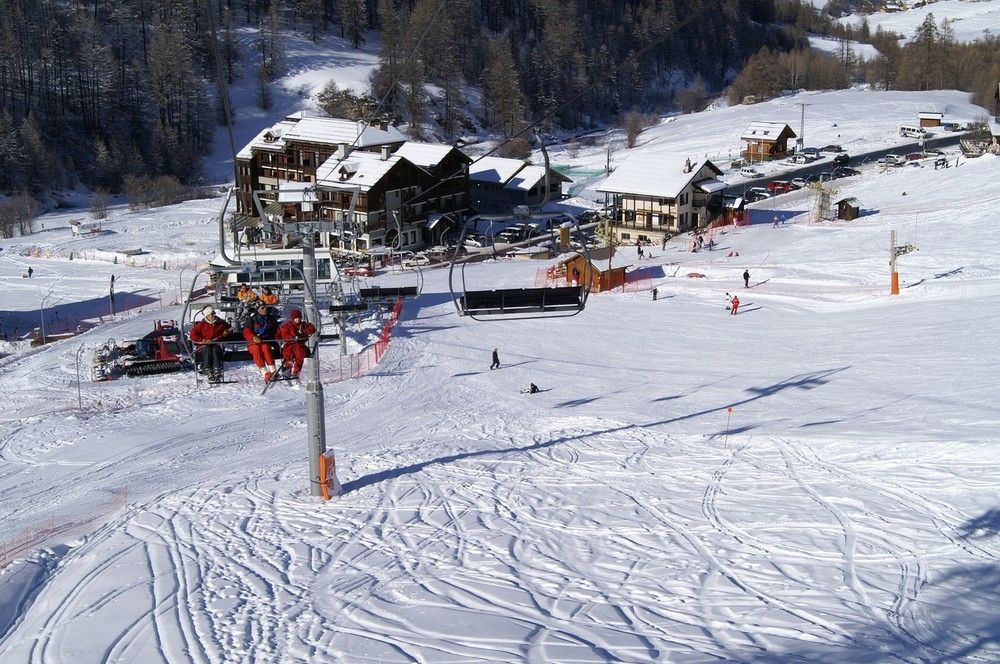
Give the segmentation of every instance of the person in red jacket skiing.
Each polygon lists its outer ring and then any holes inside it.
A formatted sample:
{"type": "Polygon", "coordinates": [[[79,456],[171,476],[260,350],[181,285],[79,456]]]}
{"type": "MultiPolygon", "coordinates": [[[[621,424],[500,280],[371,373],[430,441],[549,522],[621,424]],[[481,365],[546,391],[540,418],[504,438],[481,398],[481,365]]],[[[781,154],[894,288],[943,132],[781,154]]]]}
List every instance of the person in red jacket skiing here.
{"type": "Polygon", "coordinates": [[[207,306],[202,309],[203,319],[195,323],[189,335],[190,340],[196,347],[195,353],[196,359],[201,365],[203,372],[207,374],[211,382],[221,381],[224,362],[224,350],[219,343],[228,333],[230,329],[229,323],[216,317],[213,307],[207,306]]]}
{"type": "Polygon", "coordinates": [[[293,309],[290,313],[290,318],[278,328],[276,338],[285,342],[282,349],[283,364],[282,371],[289,372],[292,378],[298,377],[303,365],[306,354],[306,341],[317,331],[314,325],[302,319],[301,310],[293,309]]]}
{"type": "Polygon", "coordinates": [[[243,335],[247,342],[247,349],[265,381],[270,381],[276,370],[270,341],[274,339],[275,321],[268,314],[268,307],[262,303],[251,318],[248,326],[243,329],[243,335]]]}
{"type": "Polygon", "coordinates": [[[731,301],[731,315],[736,315],[739,307],[740,303],[738,296],[734,295],[731,301]]]}

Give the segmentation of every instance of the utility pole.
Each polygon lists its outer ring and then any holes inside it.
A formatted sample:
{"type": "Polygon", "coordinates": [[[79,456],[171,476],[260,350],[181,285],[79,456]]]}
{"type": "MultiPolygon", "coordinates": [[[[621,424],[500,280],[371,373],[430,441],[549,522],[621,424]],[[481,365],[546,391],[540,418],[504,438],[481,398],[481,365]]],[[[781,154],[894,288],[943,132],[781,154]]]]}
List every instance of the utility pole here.
{"type": "Polygon", "coordinates": [[[799,102],[795,105],[799,105],[801,109],[800,122],[800,131],[796,142],[797,148],[796,152],[801,152],[804,146],[804,119],[805,107],[811,105],[806,103],[799,102]]]}
{"type": "Polygon", "coordinates": [[[899,284],[899,277],[896,268],[896,258],[916,250],[915,246],[911,244],[896,246],[896,232],[894,229],[890,231],[890,260],[891,282],[891,295],[900,295],[899,284]]]}

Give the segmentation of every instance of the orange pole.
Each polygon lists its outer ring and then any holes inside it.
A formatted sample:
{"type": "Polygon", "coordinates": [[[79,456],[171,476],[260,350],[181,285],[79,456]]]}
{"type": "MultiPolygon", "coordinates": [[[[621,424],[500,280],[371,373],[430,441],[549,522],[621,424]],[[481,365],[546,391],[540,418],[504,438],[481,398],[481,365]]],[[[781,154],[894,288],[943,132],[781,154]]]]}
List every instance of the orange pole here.
{"type": "Polygon", "coordinates": [[[898,272],[893,271],[891,274],[891,295],[900,295],[899,284],[899,276],[898,272]]]}
{"type": "Polygon", "coordinates": [[[323,500],[330,500],[331,497],[329,493],[328,480],[329,474],[327,465],[328,461],[326,455],[321,453],[319,456],[319,482],[323,500]]]}

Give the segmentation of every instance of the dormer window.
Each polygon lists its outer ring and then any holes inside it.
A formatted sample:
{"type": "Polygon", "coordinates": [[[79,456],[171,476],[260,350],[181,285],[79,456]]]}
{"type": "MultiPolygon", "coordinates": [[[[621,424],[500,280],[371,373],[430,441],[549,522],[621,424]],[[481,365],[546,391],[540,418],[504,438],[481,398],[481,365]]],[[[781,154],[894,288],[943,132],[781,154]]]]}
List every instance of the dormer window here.
{"type": "Polygon", "coordinates": [[[263,138],[265,142],[272,142],[276,141],[278,137],[271,132],[269,131],[264,134],[263,138]]]}

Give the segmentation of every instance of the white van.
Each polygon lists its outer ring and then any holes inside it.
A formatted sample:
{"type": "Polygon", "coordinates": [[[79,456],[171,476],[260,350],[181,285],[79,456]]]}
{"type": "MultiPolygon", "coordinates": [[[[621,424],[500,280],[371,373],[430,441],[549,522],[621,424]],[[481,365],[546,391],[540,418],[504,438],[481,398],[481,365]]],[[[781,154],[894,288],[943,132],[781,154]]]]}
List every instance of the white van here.
{"type": "Polygon", "coordinates": [[[756,178],[761,177],[762,174],[756,169],[751,166],[745,166],[740,169],[740,173],[743,177],[750,178],[756,178]]]}
{"type": "Polygon", "coordinates": [[[926,137],[927,133],[922,127],[911,125],[901,125],[899,128],[899,134],[901,137],[920,138],[926,137]]]}

